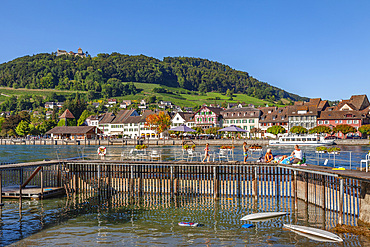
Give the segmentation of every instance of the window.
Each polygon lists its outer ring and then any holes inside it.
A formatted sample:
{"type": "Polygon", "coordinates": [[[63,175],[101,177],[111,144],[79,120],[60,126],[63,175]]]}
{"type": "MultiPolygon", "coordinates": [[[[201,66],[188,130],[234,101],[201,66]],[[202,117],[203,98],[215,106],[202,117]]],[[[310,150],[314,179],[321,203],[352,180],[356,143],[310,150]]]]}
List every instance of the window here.
{"type": "Polygon", "coordinates": [[[354,125],[355,124],[358,124],[358,120],[353,120],[354,125]]]}
{"type": "Polygon", "coordinates": [[[347,120],[347,124],[352,124],[352,120],[347,120]]]}
{"type": "Polygon", "coordinates": [[[318,121],[318,124],[323,124],[323,121],[319,120],[321,121],[318,121]]]}
{"type": "Polygon", "coordinates": [[[335,120],[336,125],[338,122],[338,120],[335,120]]]}
{"type": "Polygon", "coordinates": [[[339,120],[339,123],[342,123],[342,120],[339,120]]]}
{"type": "Polygon", "coordinates": [[[324,124],[329,124],[329,121],[325,120],[327,121],[324,121],[324,124]]]}

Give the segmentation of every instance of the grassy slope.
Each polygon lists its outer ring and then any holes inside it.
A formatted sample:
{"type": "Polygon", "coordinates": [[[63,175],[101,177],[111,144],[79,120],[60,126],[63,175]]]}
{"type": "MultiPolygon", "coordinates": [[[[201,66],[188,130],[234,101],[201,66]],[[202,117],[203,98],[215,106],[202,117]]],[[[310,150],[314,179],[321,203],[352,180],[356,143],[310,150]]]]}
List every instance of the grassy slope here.
{"type": "MultiPolygon", "coordinates": [[[[244,102],[248,104],[251,104],[263,106],[270,103],[266,101],[262,100],[249,96],[241,94],[235,94],[233,100],[229,100],[226,96],[219,93],[213,92],[206,93],[206,95],[198,95],[198,92],[194,92],[184,89],[178,88],[174,88],[162,86],[174,94],[160,93],[153,93],[153,89],[156,87],[162,87],[156,84],[142,83],[134,83],[137,88],[143,90],[136,95],[130,95],[122,97],[115,97],[119,100],[127,99],[134,100],[140,100],[147,97],[154,95],[158,98],[165,101],[170,101],[175,104],[181,106],[187,106],[191,107],[199,105],[205,103],[207,104],[216,103],[220,104],[225,101],[231,103],[244,102]],[[216,98],[217,96],[221,100],[211,100],[208,98],[216,98]]],[[[42,90],[40,89],[29,89],[21,88],[17,89],[5,87],[0,87],[0,93],[11,96],[13,95],[17,96],[26,95],[42,95],[45,99],[52,91],[58,94],[69,95],[78,91],[74,91],[49,89],[42,90]]],[[[8,96],[0,95],[0,102],[3,102],[8,96]]],[[[78,92],[82,94],[87,92],[80,91],[78,92]]]]}
{"type": "Polygon", "coordinates": [[[205,103],[208,104],[217,102],[216,103],[220,104],[225,101],[231,103],[244,102],[250,104],[265,106],[265,105],[270,103],[266,101],[242,94],[235,94],[233,100],[229,100],[229,98],[224,95],[220,93],[212,92],[206,93],[206,95],[198,95],[198,92],[194,92],[184,89],[161,86],[169,91],[175,94],[159,93],[153,93],[152,90],[156,87],[161,87],[160,85],[143,83],[134,83],[137,88],[142,90],[139,94],[135,95],[131,95],[123,97],[119,97],[119,99],[124,99],[137,100],[154,95],[161,99],[165,101],[170,101],[175,104],[181,106],[187,106],[191,107],[205,103]],[[221,100],[211,100],[208,98],[216,98],[217,96],[221,100]]]}

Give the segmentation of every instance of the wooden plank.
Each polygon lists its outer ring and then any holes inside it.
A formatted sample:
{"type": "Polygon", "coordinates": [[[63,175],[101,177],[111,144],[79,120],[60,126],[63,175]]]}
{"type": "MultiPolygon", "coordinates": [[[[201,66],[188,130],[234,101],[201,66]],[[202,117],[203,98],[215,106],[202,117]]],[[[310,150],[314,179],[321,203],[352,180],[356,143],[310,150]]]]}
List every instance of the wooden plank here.
{"type": "Polygon", "coordinates": [[[23,189],[27,184],[28,186],[28,184],[37,174],[42,168],[42,166],[38,166],[40,167],[37,167],[28,179],[21,185],[23,189]]]}

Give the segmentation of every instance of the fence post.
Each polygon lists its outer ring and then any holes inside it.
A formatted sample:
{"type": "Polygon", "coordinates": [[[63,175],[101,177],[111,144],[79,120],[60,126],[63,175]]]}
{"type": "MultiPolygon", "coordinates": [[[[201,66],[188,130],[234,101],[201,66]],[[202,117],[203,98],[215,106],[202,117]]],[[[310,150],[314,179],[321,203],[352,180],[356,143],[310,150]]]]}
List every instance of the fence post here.
{"type": "Polygon", "coordinates": [[[2,200],[2,171],[0,171],[0,207],[5,205],[3,203],[2,200]]]}
{"type": "Polygon", "coordinates": [[[129,186],[130,196],[133,197],[134,195],[134,178],[133,165],[130,165],[130,182],[129,186]]]}
{"type": "Polygon", "coordinates": [[[325,180],[325,176],[323,175],[321,176],[322,182],[322,207],[324,210],[325,212],[326,206],[326,191],[325,187],[326,185],[325,180]]]}
{"type": "Polygon", "coordinates": [[[298,210],[298,206],[297,203],[298,205],[297,192],[297,171],[294,170],[293,173],[293,184],[292,189],[293,187],[294,203],[294,210],[296,211],[298,210]]]}
{"type": "Polygon", "coordinates": [[[21,167],[19,170],[19,209],[21,213],[22,207],[22,192],[23,176],[23,170],[21,167]]]}
{"type": "Polygon", "coordinates": [[[339,178],[340,184],[340,189],[339,194],[340,192],[339,199],[339,225],[342,225],[343,223],[343,207],[344,191],[344,185],[343,178],[339,178]]]}
{"type": "Polygon", "coordinates": [[[40,180],[41,194],[41,199],[43,199],[44,186],[43,173],[43,167],[42,165],[40,172],[40,180]]]}
{"type": "Polygon", "coordinates": [[[214,186],[214,199],[217,199],[219,195],[219,186],[218,175],[217,166],[214,166],[213,169],[213,173],[214,183],[213,188],[214,186]]]}
{"type": "Polygon", "coordinates": [[[256,201],[258,198],[258,194],[257,179],[258,174],[257,169],[257,167],[253,167],[254,171],[254,173],[252,179],[253,194],[256,201]]]}
{"type": "Polygon", "coordinates": [[[309,188],[308,177],[308,173],[305,173],[306,186],[305,193],[305,200],[308,205],[308,192],[309,188]]]}
{"type": "Polygon", "coordinates": [[[170,194],[172,198],[174,194],[174,176],[173,178],[174,174],[173,167],[171,164],[170,169],[170,194]]]}

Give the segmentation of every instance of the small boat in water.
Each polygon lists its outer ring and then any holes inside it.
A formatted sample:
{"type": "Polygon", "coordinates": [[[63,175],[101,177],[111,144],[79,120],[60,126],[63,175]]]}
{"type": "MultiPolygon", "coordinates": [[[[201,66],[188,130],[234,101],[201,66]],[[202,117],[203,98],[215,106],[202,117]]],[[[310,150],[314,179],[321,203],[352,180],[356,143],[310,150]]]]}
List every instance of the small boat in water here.
{"type": "Polygon", "coordinates": [[[343,242],[343,239],[341,238],[337,235],[333,233],[323,230],[311,227],[295,225],[285,224],[282,227],[288,229],[298,234],[317,241],[328,242],[343,242]]]}
{"type": "Polygon", "coordinates": [[[179,222],[178,225],[181,226],[189,226],[194,227],[198,226],[198,223],[188,222],[179,222]]]}
{"type": "Polygon", "coordinates": [[[256,213],[247,215],[240,219],[241,220],[258,221],[262,221],[281,216],[288,214],[285,212],[264,212],[262,213],[256,213]]]}
{"type": "Polygon", "coordinates": [[[271,140],[269,141],[269,145],[294,145],[305,146],[309,145],[314,146],[333,145],[335,140],[331,139],[325,140],[323,136],[311,135],[286,135],[278,138],[280,139],[276,140],[271,140]]]}

